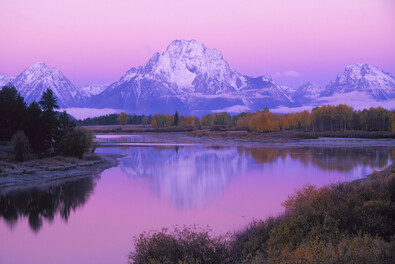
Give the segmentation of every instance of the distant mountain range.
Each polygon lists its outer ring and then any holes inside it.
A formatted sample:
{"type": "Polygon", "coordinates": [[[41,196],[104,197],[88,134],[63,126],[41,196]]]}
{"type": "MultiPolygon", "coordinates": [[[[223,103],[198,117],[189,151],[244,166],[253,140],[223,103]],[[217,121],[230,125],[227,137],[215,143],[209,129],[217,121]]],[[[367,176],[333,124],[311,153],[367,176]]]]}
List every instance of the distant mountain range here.
{"type": "Polygon", "coordinates": [[[40,62],[26,69],[17,76],[7,76],[0,73],[0,86],[10,83],[18,89],[27,102],[38,101],[45,89],[50,88],[58,98],[61,107],[82,107],[123,109],[134,113],[174,113],[177,109],[180,113],[187,114],[191,113],[197,115],[209,112],[226,111],[230,112],[255,111],[264,107],[274,108],[279,106],[294,107],[310,104],[323,104],[331,98],[355,92],[362,93],[367,96],[373,101],[383,101],[395,99],[395,77],[373,66],[365,64],[355,64],[349,66],[324,88],[309,82],[295,89],[277,84],[268,76],[252,77],[238,73],[224,60],[222,54],[214,49],[208,49],[200,42],[193,40],[175,40],[167,48],[165,52],[155,53],[145,65],[137,68],[132,68],[116,82],[108,85],[88,85],[80,88],[73,84],[57,68],[51,68],[40,62]]]}

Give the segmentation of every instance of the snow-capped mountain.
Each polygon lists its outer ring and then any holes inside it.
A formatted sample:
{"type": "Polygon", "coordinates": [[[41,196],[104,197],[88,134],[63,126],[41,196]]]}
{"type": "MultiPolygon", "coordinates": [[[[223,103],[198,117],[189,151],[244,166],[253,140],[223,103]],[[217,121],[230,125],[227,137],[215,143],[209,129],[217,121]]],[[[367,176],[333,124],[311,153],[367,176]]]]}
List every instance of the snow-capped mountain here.
{"type": "Polygon", "coordinates": [[[229,109],[236,106],[240,107],[254,111],[263,107],[271,107],[282,104],[287,105],[292,104],[292,99],[269,77],[262,77],[254,78],[243,75],[231,68],[218,50],[206,48],[201,42],[193,40],[174,40],[163,53],[155,53],[145,65],[137,68],[131,68],[119,81],[112,84],[100,94],[92,97],[91,105],[95,107],[115,107],[143,113],[166,112],[173,112],[177,110],[184,113],[190,113],[209,112],[214,110],[229,109]]]}
{"type": "Polygon", "coordinates": [[[55,68],[50,68],[42,62],[39,62],[26,69],[15,78],[12,83],[25,99],[27,103],[40,100],[44,91],[49,88],[51,89],[57,98],[60,107],[67,107],[81,105],[85,100],[83,93],[63,75],[61,71],[55,68]]]}
{"type": "Polygon", "coordinates": [[[347,66],[344,72],[337,75],[336,80],[330,82],[324,89],[316,84],[309,82],[296,89],[290,87],[278,85],[269,76],[251,77],[239,73],[226,62],[219,51],[207,48],[200,42],[193,40],[174,40],[163,53],[155,53],[145,65],[137,68],[132,68],[116,82],[109,85],[89,85],[79,88],[73,84],[57,68],[51,68],[40,62],[26,69],[16,77],[0,74],[0,87],[10,83],[16,87],[28,103],[40,100],[43,92],[48,88],[52,90],[56,96],[61,107],[83,107],[123,109],[127,111],[144,114],[161,113],[173,113],[177,110],[181,114],[202,114],[225,111],[232,113],[247,111],[255,111],[264,107],[274,108],[278,106],[292,107],[294,106],[348,103],[352,100],[360,99],[369,106],[387,100],[386,105],[391,104],[395,97],[395,77],[368,64],[356,64],[347,66]]]}
{"type": "Polygon", "coordinates": [[[103,85],[97,84],[89,84],[91,85],[87,85],[80,88],[80,91],[83,92],[86,97],[91,97],[91,96],[99,94],[105,90],[109,85],[107,84],[101,84],[103,85]]]}
{"type": "Polygon", "coordinates": [[[316,84],[311,82],[307,82],[296,89],[291,95],[293,100],[300,103],[304,103],[313,101],[318,98],[319,98],[322,92],[323,92],[323,88],[316,84]]]}
{"type": "Polygon", "coordinates": [[[0,88],[10,83],[12,83],[15,78],[15,76],[10,76],[0,73],[0,88]]]}
{"type": "Polygon", "coordinates": [[[294,92],[295,94],[296,89],[292,87],[283,85],[278,86],[289,96],[291,96],[294,92]]]}
{"type": "Polygon", "coordinates": [[[343,73],[338,74],[336,80],[331,82],[326,86],[325,91],[320,95],[324,97],[331,96],[338,94],[343,94],[353,92],[361,92],[367,94],[372,98],[380,101],[382,100],[395,99],[395,77],[390,74],[383,71],[374,66],[366,64],[354,64],[346,67],[343,73]]]}

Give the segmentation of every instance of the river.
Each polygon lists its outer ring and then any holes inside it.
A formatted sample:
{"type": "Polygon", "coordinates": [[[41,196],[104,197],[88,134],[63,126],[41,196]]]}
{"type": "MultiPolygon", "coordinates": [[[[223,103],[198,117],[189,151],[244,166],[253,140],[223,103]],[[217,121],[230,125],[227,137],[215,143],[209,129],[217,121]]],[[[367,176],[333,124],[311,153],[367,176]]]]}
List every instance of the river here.
{"type": "Polygon", "coordinates": [[[132,249],[133,237],[145,231],[178,225],[196,224],[209,227],[217,233],[238,230],[253,220],[281,214],[284,210],[281,204],[295,191],[308,184],[319,186],[360,179],[377,170],[383,169],[395,159],[394,140],[383,141],[355,140],[323,140],[295,142],[276,144],[233,143],[226,141],[196,139],[179,134],[153,134],[139,135],[100,135],[96,138],[104,146],[96,149],[97,153],[111,153],[123,155],[118,166],[105,170],[99,175],[71,181],[62,184],[11,192],[0,195],[0,263],[127,263],[127,253],[132,249]]]}

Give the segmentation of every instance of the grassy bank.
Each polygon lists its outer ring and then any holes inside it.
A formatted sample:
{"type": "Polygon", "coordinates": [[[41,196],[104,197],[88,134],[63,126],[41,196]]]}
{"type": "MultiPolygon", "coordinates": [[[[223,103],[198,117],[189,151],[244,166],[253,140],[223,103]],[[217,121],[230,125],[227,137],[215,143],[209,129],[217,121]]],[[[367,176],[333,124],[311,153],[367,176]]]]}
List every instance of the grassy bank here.
{"type": "Polygon", "coordinates": [[[179,127],[175,126],[162,128],[156,128],[151,125],[95,125],[91,126],[82,126],[82,128],[92,131],[95,133],[130,133],[151,132],[185,132],[192,131],[195,129],[191,128],[179,127]]]}
{"type": "Polygon", "coordinates": [[[118,165],[118,155],[99,155],[91,153],[86,153],[82,159],[71,157],[58,156],[41,158],[42,159],[33,159],[23,162],[16,162],[3,156],[0,162],[0,192],[4,192],[12,190],[30,187],[56,181],[61,181],[72,178],[83,177],[89,175],[97,174],[108,168],[118,165]]]}
{"type": "Polygon", "coordinates": [[[223,139],[246,141],[261,141],[284,140],[316,139],[320,137],[354,138],[376,139],[381,138],[395,138],[395,133],[387,131],[343,131],[321,132],[289,131],[285,131],[265,133],[250,132],[246,130],[238,130],[225,127],[218,127],[215,129],[210,129],[206,128],[200,129],[196,128],[175,126],[160,128],[156,128],[151,125],[99,125],[97,126],[83,126],[83,128],[94,132],[95,133],[105,133],[120,134],[133,133],[156,132],[185,132],[188,136],[204,138],[223,139]]]}
{"type": "Polygon", "coordinates": [[[207,129],[200,130],[195,130],[187,133],[188,136],[208,138],[221,139],[231,140],[250,141],[261,141],[286,140],[316,139],[320,137],[350,138],[376,139],[383,138],[395,138],[395,133],[391,132],[381,131],[371,131],[367,132],[357,131],[344,131],[322,132],[315,132],[293,131],[287,131],[264,133],[250,132],[246,131],[230,130],[225,130],[215,131],[207,129]]]}
{"type": "Polygon", "coordinates": [[[371,174],[367,179],[353,182],[335,184],[319,188],[312,186],[306,186],[288,198],[283,204],[286,210],[282,216],[254,222],[238,232],[222,236],[215,235],[210,230],[193,227],[144,233],[135,239],[134,249],[129,256],[130,263],[395,263],[395,163],[385,170],[371,174]]]}

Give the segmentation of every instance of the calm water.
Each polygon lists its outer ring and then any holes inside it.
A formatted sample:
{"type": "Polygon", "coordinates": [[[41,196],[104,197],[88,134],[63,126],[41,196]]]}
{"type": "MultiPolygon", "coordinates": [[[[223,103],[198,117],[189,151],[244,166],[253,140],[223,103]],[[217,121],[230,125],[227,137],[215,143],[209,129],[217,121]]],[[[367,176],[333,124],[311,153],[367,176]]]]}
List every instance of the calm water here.
{"type": "Polygon", "coordinates": [[[320,186],[341,181],[351,181],[365,176],[374,170],[386,167],[395,157],[395,148],[387,147],[300,147],[304,144],[266,148],[255,145],[227,147],[216,146],[183,136],[160,135],[102,136],[97,138],[110,146],[96,149],[97,153],[112,153],[124,155],[119,166],[107,170],[98,176],[85,178],[53,186],[26,190],[22,192],[7,192],[0,195],[0,263],[126,263],[127,255],[132,246],[133,237],[144,231],[179,224],[191,224],[208,225],[218,233],[237,230],[253,220],[277,215],[283,212],[281,204],[288,196],[305,184],[313,184],[320,186]],[[121,146],[113,145],[127,143],[121,146]]]}

